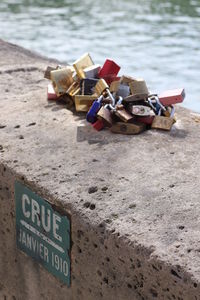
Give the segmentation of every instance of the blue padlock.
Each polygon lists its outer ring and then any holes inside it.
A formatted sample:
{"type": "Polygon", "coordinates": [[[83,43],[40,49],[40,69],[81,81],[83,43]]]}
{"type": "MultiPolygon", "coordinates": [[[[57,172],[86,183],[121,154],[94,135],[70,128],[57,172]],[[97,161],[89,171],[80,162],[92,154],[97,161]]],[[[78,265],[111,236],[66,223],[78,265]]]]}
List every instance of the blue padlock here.
{"type": "Polygon", "coordinates": [[[98,99],[94,101],[90,109],[87,114],[86,119],[89,122],[93,124],[94,123],[97,121],[97,114],[99,110],[101,107],[101,102],[103,98],[103,95],[101,95],[98,99]]]}

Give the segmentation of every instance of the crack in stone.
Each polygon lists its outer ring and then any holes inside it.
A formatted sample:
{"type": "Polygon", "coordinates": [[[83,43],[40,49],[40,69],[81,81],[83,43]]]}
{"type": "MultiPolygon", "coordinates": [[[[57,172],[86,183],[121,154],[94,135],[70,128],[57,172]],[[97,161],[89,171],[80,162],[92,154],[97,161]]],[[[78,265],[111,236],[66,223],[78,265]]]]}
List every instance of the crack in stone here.
{"type": "Polygon", "coordinates": [[[11,69],[8,70],[0,71],[0,74],[11,74],[15,72],[26,72],[39,71],[43,71],[43,70],[37,67],[23,67],[19,68],[11,69]]]}

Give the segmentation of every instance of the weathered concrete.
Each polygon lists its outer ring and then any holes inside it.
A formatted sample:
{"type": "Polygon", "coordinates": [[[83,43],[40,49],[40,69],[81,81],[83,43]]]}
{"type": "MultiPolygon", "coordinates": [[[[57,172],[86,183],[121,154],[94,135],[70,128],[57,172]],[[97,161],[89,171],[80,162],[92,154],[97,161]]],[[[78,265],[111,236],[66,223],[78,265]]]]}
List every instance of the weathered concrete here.
{"type": "Polygon", "coordinates": [[[83,118],[69,111],[61,105],[47,103],[46,98],[47,81],[43,79],[42,71],[50,61],[13,45],[0,41],[0,88],[1,92],[0,111],[0,247],[0,299],[24,300],[49,299],[91,300],[98,299],[110,300],[115,299],[160,299],[195,300],[200,299],[200,210],[199,200],[200,190],[199,180],[200,116],[182,108],[178,109],[178,122],[170,133],[149,131],[137,136],[119,136],[106,131],[98,133],[90,129],[77,129],[77,125],[84,124],[83,118]],[[15,224],[14,179],[22,181],[34,191],[71,214],[72,224],[72,283],[70,289],[63,285],[36,262],[16,248],[15,224]],[[88,193],[89,187],[97,186],[94,193],[88,193]]]}

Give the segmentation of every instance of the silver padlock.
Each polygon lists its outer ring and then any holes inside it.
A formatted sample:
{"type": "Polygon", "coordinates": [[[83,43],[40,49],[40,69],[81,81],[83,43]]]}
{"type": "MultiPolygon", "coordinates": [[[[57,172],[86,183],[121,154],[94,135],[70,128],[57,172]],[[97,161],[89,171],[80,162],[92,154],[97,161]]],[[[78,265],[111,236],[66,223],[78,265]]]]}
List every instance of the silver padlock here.
{"type": "Polygon", "coordinates": [[[128,85],[120,84],[118,89],[116,95],[121,97],[124,98],[128,97],[130,94],[130,87],[128,85]]]}
{"type": "Polygon", "coordinates": [[[151,113],[151,108],[147,106],[141,105],[134,105],[130,106],[130,111],[133,115],[138,116],[149,116],[151,113]]]}
{"type": "Polygon", "coordinates": [[[102,67],[98,64],[94,64],[96,65],[92,65],[88,67],[87,67],[84,69],[83,70],[85,77],[86,78],[97,78],[99,72],[101,68],[102,67]]]}

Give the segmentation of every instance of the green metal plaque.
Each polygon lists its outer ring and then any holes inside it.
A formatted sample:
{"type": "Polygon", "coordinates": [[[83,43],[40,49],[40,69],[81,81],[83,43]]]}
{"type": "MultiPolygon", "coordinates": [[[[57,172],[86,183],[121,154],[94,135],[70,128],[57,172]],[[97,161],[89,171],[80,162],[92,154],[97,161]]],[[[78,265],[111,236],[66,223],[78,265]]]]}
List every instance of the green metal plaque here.
{"type": "Polygon", "coordinates": [[[16,181],[15,184],[16,219],[16,225],[17,247],[24,252],[33,258],[43,266],[51,273],[61,280],[63,282],[69,286],[70,284],[70,221],[67,215],[59,213],[45,200],[33,192],[27,187],[16,181]]]}

